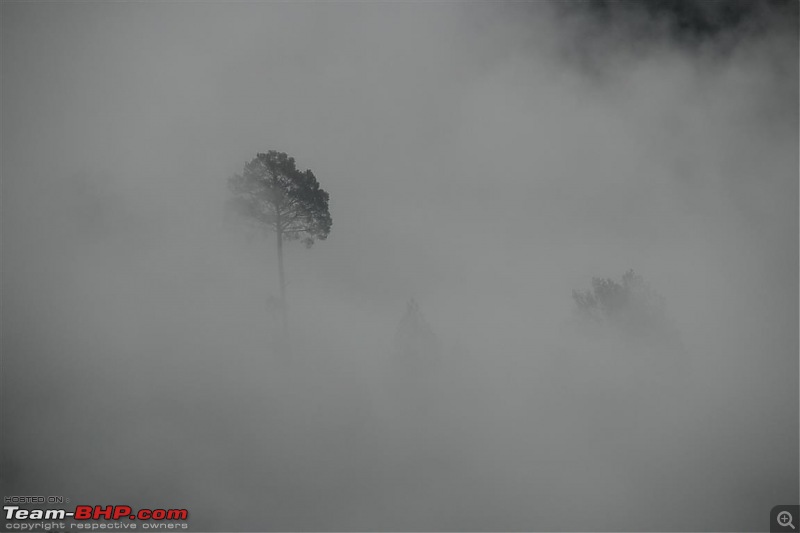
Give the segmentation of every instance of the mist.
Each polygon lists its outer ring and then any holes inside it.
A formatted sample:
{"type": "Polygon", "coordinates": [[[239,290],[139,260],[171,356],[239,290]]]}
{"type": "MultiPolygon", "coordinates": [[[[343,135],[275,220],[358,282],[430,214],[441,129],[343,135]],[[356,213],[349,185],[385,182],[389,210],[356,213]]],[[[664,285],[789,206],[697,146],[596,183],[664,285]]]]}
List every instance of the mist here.
{"type": "Polygon", "coordinates": [[[189,509],[189,526],[195,531],[763,531],[772,506],[798,502],[798,80],[797,3],[766,3],[734,21],[710,11],[701,30],[675,24],[674,14],[621,3],[4,3],[2,13],[2,494],[63,494],[76,504],[189,509]],[[274,235],[249,232],[226,219],[227,180],[259,152],[283,150],[313,172],[330,196],[331,236],[307,249],[299,243],[285,244],[289,330],[286,344],[267,299],[279,293],[274,235]],[[589,288],[594,277],[618,279],[631,268],[661,295],[676,341],[668,345],[578,318],[571,291],[589,288]],[[398,329],[413,308],[435,338],[412,361],[398,345],[398,329]]]}

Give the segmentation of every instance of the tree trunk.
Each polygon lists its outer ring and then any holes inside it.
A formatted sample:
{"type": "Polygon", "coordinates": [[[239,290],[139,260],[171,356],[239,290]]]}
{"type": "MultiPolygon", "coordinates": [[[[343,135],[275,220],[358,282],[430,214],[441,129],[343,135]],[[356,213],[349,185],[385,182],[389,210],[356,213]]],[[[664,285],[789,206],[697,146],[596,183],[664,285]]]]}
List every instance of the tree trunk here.
{"type": "Polygon", "coordinates": [[[284,335],[288,334],[288,316],[286,294],[286,287],[284,275],[282,244],[282,232],[280,228],[276,229],[279,270],[280,294],[281,302],[281,310],[284,335]]]}

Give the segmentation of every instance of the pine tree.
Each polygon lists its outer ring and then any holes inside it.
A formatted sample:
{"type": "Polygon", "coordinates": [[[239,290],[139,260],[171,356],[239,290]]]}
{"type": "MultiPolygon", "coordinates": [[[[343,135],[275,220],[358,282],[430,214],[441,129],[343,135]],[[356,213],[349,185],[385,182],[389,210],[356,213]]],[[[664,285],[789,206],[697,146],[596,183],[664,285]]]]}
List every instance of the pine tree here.
{"type": "Polygon", "coordinates": [[[415,300],[411,299],[408,304],[406,312],[399,324],[394,339],[394,357],[396,364],[412,372],[422,372],[437,364],[440,356],[441,346],[438,338],[422,314],[415,300]]]}

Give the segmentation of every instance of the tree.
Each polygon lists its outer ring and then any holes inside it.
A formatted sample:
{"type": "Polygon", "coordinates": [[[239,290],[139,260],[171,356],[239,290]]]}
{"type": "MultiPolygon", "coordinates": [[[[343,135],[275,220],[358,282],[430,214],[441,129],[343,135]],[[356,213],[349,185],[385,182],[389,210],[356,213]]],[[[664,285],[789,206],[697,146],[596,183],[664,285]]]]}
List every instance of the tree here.
{"type": "Polygon", "coordinates": [[[671,322],[666,318],[664,302],[664,298],[645,282],[641,275],[635,274],[633,270],[628,270],[622,277],[620,283],[608,278],[592,278],[592,290],[573,291],[573,297],[580,315],[596,322],[612,324],[623,329],[628,333],[645,334],[674,332],[671,322]]]}
{"type": "Polygon", "coordinates": [[[243,173],[229,177],[228,186],[232,195],[228,206],[245,220],[259,228],[276,233],[278,258],[281,308],[284,330],[288,329],[286,289],[283,261],[283,242],[300,239],[310,248],[317,239],[326,240],[333,223],[329,211],[329,194],[322,189],[311,170],[300,171],[296,167],[295,160],[284,153],[272,150],[266,153],[259,153],[252,161],[245,163],[243,173]]]}
{"type": "Polygon", "coordinates": [[[426,370],[437,363],[441,346],[438,338],[423,315],[414,299],[411,299],[407,306],[407,310],[398,327],[394,339],[395,358],[400,366],[416,373],[426,370]]]}

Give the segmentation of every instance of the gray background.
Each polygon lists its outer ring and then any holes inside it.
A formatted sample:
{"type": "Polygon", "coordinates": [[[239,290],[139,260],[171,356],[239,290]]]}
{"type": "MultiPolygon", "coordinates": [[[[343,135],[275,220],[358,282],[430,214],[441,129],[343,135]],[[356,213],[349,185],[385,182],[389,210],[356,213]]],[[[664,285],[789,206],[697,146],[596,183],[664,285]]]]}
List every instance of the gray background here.
{"type": "Polygon", "coordinates": [[[76,503],[188,508],[195,530],[764,530],[771,506],[798,501],[798,66],[797,3],[702,4],[687,15],[667,1],[646,8],[607,3],[82,3],[2,2],[2,494],[63,494],[76,503]],[[225,179],[258,153],[271,149],[287,151],[331,193],[332,233],[308,251],[299,244],[286,245],[292,357],[275,351],[264,299],[278,290],[273,238],[250,238],[224,222],[225,179]],[[632,267],[663,295],[686,350],[665,350],[576,326],[571,295],[597,276],[617,278],[632,267]],[[393,367],[392,337],[412,296],[441,342],[440,363],[409,377],[393,367]]]}

